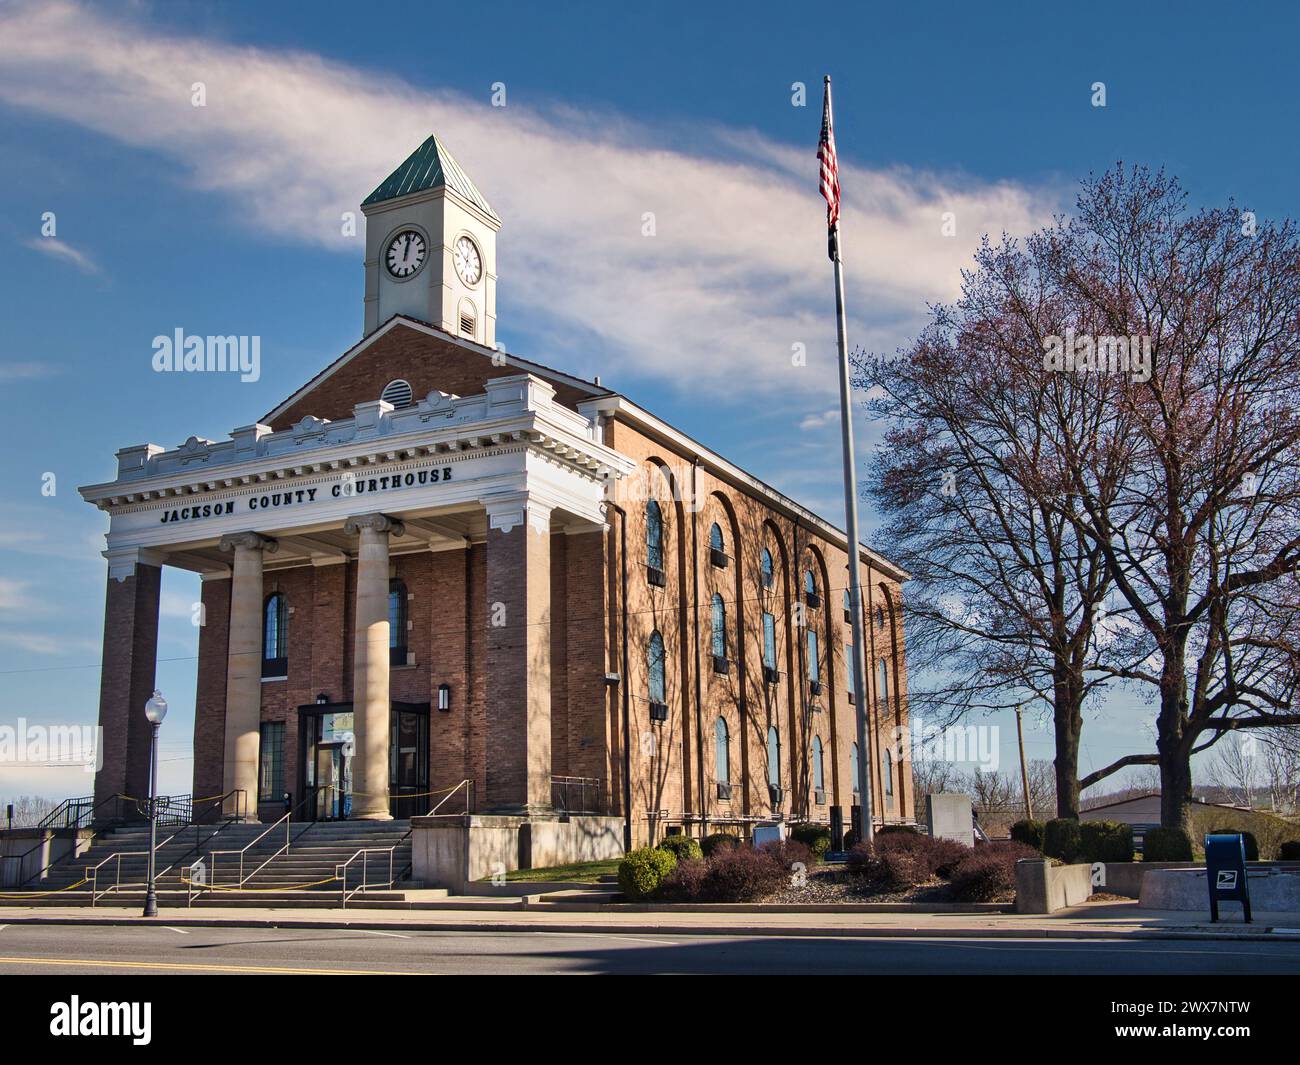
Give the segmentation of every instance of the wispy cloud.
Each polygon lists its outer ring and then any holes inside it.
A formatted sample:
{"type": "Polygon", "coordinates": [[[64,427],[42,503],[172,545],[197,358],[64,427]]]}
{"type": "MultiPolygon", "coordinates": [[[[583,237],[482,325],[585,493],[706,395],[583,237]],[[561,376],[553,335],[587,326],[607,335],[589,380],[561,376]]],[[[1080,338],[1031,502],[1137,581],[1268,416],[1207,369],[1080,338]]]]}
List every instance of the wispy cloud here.
{"type": "Polygon", "coordinates": [[[51,363],[29,361],[26,362],[0,363],[0,382],[9,383],[27,380],[34,380],[52,376],[60,372],[60,368],[51,363]]]}
{"type": "MultiPolygon", "coordinates": [[[[226,199],[233,219],[269,234],[357,255],[359,238],[342,236],[340,220],[430,131],[437,131],[506,221],[501,235],[500,332],[509,341],[511,313],[548,347],[522,353],[618,381],[636,373],[689,389],[724,385],[732,393],[829,398],[835,390],[833,321],[823,211],[816,184],[816,108],[807,110],[808,144],[794,148],[746,130],[706,127],[689,129],[690,150],[679,147],[682,131],[649,127],[608,111],[520,103],[515,95],[505,109],[449,91],[431,91],[305,52],[255,48],[161,32],[142,21],[58,1],[11,6],[0,18],[0,101],[72,122],[164,158],[198,188],[226,199]],[[205,84],[206,107],[190,102],[194,82],[205,84]],[[794,345],[805,345],[806,366],[790,357],[794,345]],[[655,236],[642,235],[652,214],[655,236]]],[[[919,322],[927,302],[953,297],[972,248],[983,232],[1025,232],[1051,217],[1056,197],[1009,183],[857,166],[851,145],[841,144],[845,245],[853,256],[848,271],[852,339],[875,350],[893,350],[919,322]],[[943,212],[954,212],[961,238],[941,236],[943,212]]]]}
{"type": "Polygon", "coordinates": [[[32,604],[26,590],[31,586],[27,582],[0,576],[0,612],[15,612],[29,609],[32,604]]]}
{"type": "Polygon", "coordinates": [[[57,260],[69,263],[86,274],[100,274],[100,267],[88,254],[55,237],[36,237],[24,241],[25,246],[57,260]]]}
{"type": "Polygon", "coordinates": [[[800,420],[799,428],[804,431],[814,431],[838,424],[840,419],[840,411],[834,407],[820,412],[807,415],[800,420]]]}

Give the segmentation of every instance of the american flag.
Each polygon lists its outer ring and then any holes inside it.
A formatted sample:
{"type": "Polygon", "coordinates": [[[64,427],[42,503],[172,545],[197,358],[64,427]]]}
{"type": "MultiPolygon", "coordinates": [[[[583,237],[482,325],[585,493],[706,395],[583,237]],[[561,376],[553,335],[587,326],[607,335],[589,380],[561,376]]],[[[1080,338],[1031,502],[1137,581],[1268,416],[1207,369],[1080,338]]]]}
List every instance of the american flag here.
{"type": "Polygon", "coordinates": [[[825,87],[823,117],[818,152],[820,167],[820,192],[827,202],[827,217],[830,259],[835,260],[837,256],[836,239],[836,228],[839,220],[840,204],[840,187],[831,113],[830,83],[827,77],[825,87]]]}

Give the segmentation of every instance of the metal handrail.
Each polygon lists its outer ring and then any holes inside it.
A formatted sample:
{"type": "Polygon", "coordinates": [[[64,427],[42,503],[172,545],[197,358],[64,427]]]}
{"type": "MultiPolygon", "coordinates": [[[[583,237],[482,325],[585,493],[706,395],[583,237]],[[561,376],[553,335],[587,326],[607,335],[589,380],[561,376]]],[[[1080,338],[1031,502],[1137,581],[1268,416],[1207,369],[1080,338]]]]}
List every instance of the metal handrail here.
{"type": "Polygon", "coordinates": [[[362,848],[344,862],[336,865],[335,877],[340,880],[342,905],[345,909],[349,899],[358,893],[366,891],[370,887],[391,887],[394,882],[393,875],[393,864],[396,845],[385,848],[362,848]],[[368,885],[368,854],[387,852],[389,857],[388,879],[385,884],[368,885]],[[349,893],[347,886],[347,869],[357,858],[361,858],[363,867],[361,883],[349,893]]]}
{"type": "Polygon", "coordinates": [[[147,852],[116,852],[103,859],[95,865],[85,867],[85,879],[89,882],[92,899],[92,909],[100,897],[121,889],[120,872],[121,858],[126,854],[147,854],[147,852]],[[99,871],[102,867],[111,862],[116,862],[114,883],[101,891],[98,885],[99,871]]]}
{"type": "Polygon", "coordinates": [[[228,855],[237,854],[239,858],[239,873],[236,887],[242,889],[245,883],[275,858],[286,852],[290,845],[290,825],[293,811],[288,811],[242,848],[214,851],[208,853],[211,860],[211,884],[215,887],[216,879],[217,859],[219,855],[228,855]],[[285,844],[263,861],[259,866],[246,876],[244,874],[244,857],[245,853],[278,827],[283,822],[285,829],[285,844]]]}

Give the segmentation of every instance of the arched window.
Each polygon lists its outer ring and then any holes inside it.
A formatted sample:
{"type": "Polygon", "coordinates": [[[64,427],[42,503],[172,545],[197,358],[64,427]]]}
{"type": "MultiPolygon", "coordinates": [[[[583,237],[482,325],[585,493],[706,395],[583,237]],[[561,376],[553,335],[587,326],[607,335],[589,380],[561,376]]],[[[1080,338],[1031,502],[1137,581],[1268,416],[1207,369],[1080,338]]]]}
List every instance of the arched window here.
{"type": "Polygon", "coordinates": [[[850,751],[850,770],[852,794],[856,798],[860,795],[859,780],[859,748],[855,741],[851,746],[850,751]]]}
{"type": "Polygon", "coordinates": [[[891,752],[887,748],[883,751],[882,758],[882,769],[884,793],[887,797],[893,796],[894,792],[893,777],[893,762],[891,752]]]}
{"type": "Polygon", "coordinates": [[[405,584],[398,578],[389,581],[390,665],[403,666],[407,664],[408,656],[408,596],[405,584]]]}
{"type": "Polygon", "coordinates": [[[725,543],[722,530],[719,524],[715,522],[711,525],[710,534],[710,546],[711,550],[721,552],[725,551],[725,543]]]}
{"type": "Polygon", "coordinates": [[[715,762],[716,782],[720,784],[728,784],[730,779],[729,766],[729,732],[727,724],[724,718],[718,717],[715,727],[715,762]]]}
{"type": "Polygon", "coordinates": [[[807,569],[805,576],[805,591],[810,596],[817,596],[817,589],[816,578],[812,569],[807,569]]]}
{"type": "Polygon", "coordinates": [[[663,638],[657,630],[651,634],[647,655],[648,685],[648,696],[651,703],[666,704],[666,688],[665,684],[666,668],[666,658],[663,638]]]}
{"type": "Polygon", "coordinates": [[[726,613],[723,599],[719,593],[714,593],[711,598],[710,612],[711,616],[712,654],[716,659],[726,659],[726,613]]]}
{"type": "Polygon", "coordinates": [[[767,759],[768,783],[771,788],[779,788],[781,779],[780,768],[780,744],[778,730],[774,727],[770,727],[768,731],[767,744],[767,759]]]}
{"type": "Polygon", "coordinates": [[[814,791],[821,795],[824,791],[823,745],[819,737],[815,736],[812,749],[814,791]]]}
{"type": "Polygon", "coordinates": [[[279,678],[287,676],[288,620],[287,600],[283,594],[277,592],[267,598],[264,605],[264,633],[262,674],[263,678],[279,678]]]}
{"type": "Polygon", "coordinates": [[[647,558],[647,566],[658,571],[663,571],[663,520],[661,508],[657,502],[652,499],[647,502],[646,511],[647,558]]]}
{"type": "Polygon", "coordinates": [[[762,587],[766,589],[771,589],[774,585],[775,581],[773,557],[770,551],[765,547],[761,550],[760,563],[760,575],[762,587]]]}

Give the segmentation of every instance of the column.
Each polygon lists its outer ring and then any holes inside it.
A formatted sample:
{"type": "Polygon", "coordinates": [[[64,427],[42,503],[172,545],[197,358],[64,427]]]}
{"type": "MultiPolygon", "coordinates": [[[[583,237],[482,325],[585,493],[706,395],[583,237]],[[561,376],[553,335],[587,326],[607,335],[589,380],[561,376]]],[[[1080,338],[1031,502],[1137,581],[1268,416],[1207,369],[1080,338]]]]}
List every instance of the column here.
{"type": "Polygon", "coordinates": [[[486,570],[487,644],[487,756],[486,805],[489,810],[521,814],[551,813],[551,640],[550,507],[524,495],[489,503],[486,570]]]}
{"type": "Polygon", "coordinates": [[[347,534],[359,536],[356,600],[354,613],[353,696],[355,751],[352,762],[352,819],[391,820],[389,801],[390,671],[389,580],[389,536],[404,533],[401,522],[380,513],[350,517],[345,524],[347,534]]]}
{"type": "Polygon", "coordinates": [[[99,721],[99,765],[95,777],[94,792],[96,804],[106,803],[96,818],[103,820],[117,816],[120,811],[107,801],[119,794],[139,798],[148,796],[151,731],[143,709],[155,685],[161,575],[161,556],[135,549],[105,551],[110,563],[106,588],[99,721]]]}
{"type": "MultiPolygon", "coordinates": [[[[234,552],[231,580],[224,743],[223,791],[243,790],[247,821],[257,821],[261,703],[261,674],[263,654],[263,555],[276,549],[275,541],[250,531],[222,536],[220,550],[234,552]]],[[[226,809],[232,813],[235,808],[233,799],[226,809]]]]}

